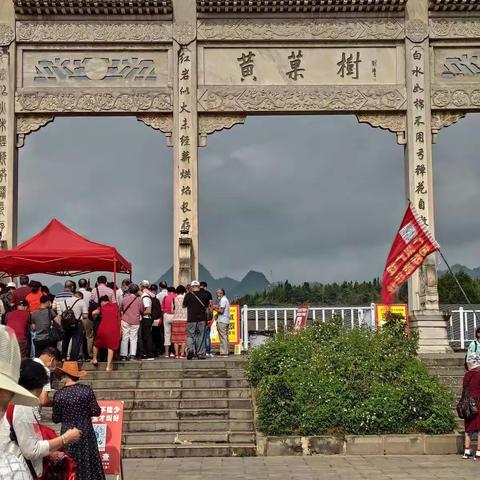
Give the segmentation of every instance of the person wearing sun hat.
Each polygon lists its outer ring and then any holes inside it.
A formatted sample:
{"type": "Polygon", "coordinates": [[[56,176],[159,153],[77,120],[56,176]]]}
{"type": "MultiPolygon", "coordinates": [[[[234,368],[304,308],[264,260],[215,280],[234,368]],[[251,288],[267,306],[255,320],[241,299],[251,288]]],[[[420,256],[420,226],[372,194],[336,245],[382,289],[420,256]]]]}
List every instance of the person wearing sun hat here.
{"type": "MultiPolygon", "coordinates": [[[[17,384],[20,374],[21,355],[19,347],[13,331],[6,326],[0,326],[0,421],[3,422],[3,417],[9,403],[27,406],[38,406],[38,398],[17,384]]],[[[0,448],[0,479],[19,480],[31,480],[32,478],[27,466],[14,455],[0,448]]]]}
{"type": "Polygon", "coordinates": [[[61,429],[62,433],[71,428],[77,428],[83,432],[79,443],[68,445],[66,449],[77,465],[75,480],[104,480],[105,478],[98,448],[96,436],[93,428],[91,418],[100,416],[101,412],[94,393],[90,386],[79,383],[79,379],[87,376],[87,371],[79,370],[77,361],[66,361],[57,370],[65,380],[65,386],[56,392],[53,399],[52,419],[54,423],[62,423],[61,429]]]}

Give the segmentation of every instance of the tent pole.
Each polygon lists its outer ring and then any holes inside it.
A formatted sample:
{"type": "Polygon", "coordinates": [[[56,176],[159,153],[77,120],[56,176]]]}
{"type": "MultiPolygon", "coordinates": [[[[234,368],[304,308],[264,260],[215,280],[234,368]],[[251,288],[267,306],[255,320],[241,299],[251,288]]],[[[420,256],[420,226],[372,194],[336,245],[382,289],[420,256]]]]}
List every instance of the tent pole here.
{"type": "Polygon", "coordinates": [[[115,258],[114,263],[114,295],[115,303],[117,303],[117,284],[116,280],[117,266],[117,262],[115,258]]]}

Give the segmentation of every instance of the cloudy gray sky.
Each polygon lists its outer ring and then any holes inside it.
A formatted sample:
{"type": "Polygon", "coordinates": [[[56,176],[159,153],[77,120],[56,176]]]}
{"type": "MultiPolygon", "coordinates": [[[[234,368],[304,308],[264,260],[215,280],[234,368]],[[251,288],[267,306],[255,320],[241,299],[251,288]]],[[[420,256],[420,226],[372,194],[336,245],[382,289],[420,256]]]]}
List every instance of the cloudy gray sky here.
{"type": "MultiPolygon", "coordinates": [[[[239,279],[251,269],[263,271],[270,280],[315,281],[362,280],[381,275],[385,259],[405,206],[403,147],[397,145],[393,134],[358,123],[353,116],[285,116],[281,117],[248,117],[245,125],[210,136],[208,146],[200,151],[200,260],[216,277],[228,275],[239,279]]],[[[58,118],[51,124],[28,137],[19,157],[19,240],[23,241],[44,227],[53,216],[92,240],[116,245],[133,264],[135,277],[155,280],[172,264],[172,150],[165,146],[164,136],[129,117],[58,118]]],[[[434,154],[437,238],[451,262],[475,267],[480,265],[480,215],[480,162],[478,158],[478,133],[480,129],[480,115],[469,115],[464,121],[440,132],[434,154]]]]}

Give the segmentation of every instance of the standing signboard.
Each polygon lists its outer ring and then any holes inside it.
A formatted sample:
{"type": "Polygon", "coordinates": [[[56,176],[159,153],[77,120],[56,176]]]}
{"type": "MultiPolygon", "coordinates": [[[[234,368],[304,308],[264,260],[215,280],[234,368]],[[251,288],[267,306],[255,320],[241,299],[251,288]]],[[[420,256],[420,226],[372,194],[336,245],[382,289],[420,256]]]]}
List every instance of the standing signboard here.
{"type": "MultiPolygon", "coordinates": [[[[241,343],[240,332],[240,305],[230,305],[230,315],[229,338],[229,345],[236,345],[241,343]]],[[[211,338],[211,345],[220,345],[220,340],[217,331],[217,334],[211,338]]]]}
{"type": "Polygon", "coordinates": [[[393,304],[389,305],[383,304],[376,304],[376,324],[377,328],[381,328],[385,322],[389,311],[390,313],[401,315],[402,321],[408,324],[408,306],[405,304],[393,304]]]}
{"type": "Polygon", "coordinates": [[[299,332],[303,330],[305,328],[308,316],[309,306],[304,304],[299,306],[298,307],[296,313],[294,324],[294,330],[295,332],[299,332]]]}
{"type": "Polygon", "coordinates": [[[123,401],[108,400],[98,402],[101,409],[101,413],[99,417],[94,417],[92,421],[97,440],[100,455],[105,475],[114,475],[118,477],[121,475],[121,443],[123,419],[123,401]]]}

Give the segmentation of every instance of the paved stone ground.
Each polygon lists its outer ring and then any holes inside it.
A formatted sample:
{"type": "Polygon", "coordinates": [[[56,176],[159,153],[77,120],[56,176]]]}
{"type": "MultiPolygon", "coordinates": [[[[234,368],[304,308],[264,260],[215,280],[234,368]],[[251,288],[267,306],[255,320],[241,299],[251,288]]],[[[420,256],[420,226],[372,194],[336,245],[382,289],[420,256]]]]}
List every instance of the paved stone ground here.
{"type": "Polygon", "coordinates": [[[130,459],[124,460],[124,468],[125,480],[156,480],[160,479],[177,480],[264,480],[346,480],[363,479],[378,480],[383,479],[402,480],[471,480],[480,476],[480,463],[472,460],[462,460],[460,456],[451,455],[447,456],[353,456],[273,457],[215,458],[186,458],[130,459]]]}

